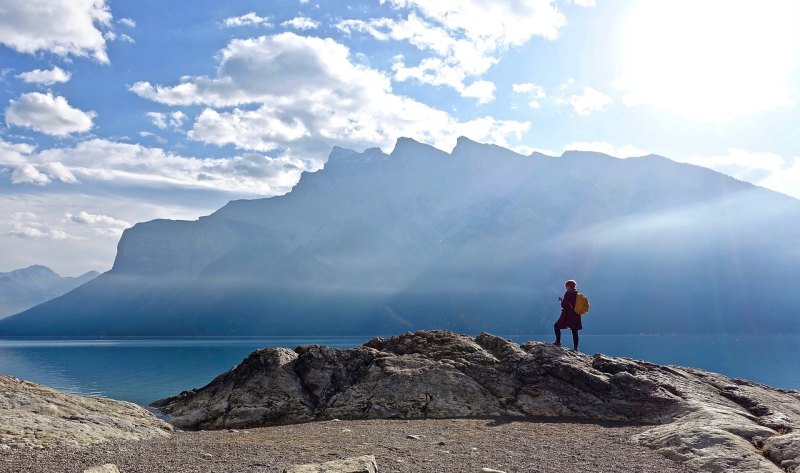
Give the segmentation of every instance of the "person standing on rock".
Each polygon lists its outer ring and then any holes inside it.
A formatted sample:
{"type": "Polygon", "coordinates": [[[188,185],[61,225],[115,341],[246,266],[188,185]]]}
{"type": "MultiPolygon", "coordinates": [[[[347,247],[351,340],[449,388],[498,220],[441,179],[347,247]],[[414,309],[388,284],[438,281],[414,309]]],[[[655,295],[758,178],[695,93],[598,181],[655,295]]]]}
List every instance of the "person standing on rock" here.
{"type": "Polygon", "coordinates": [[[579,340],[578,331],[582,329],[582,322],[581,317],[574,309],[576,304],[578,291],[576,281],[572,280],[567,280],[565,284],[566,291],[563,298],[559,298],[562,310],[559,318],[554,325],[554,330],[556,338],[554,345],[561,347],[561,330],[569,328],[572,333],[574,350],[578,352],[579,340]]]}

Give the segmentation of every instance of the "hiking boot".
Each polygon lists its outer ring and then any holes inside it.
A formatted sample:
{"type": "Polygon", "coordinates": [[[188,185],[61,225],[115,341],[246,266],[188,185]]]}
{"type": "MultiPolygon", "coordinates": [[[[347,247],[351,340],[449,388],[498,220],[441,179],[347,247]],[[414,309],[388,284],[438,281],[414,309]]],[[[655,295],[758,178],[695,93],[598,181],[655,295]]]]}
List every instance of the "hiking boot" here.
{"type": "Polygon", "coordinates": [[[557,347],[561,347],[561,342],[557,341],[553,342],[552,344],[557,347]]]}
{"type": "Polygon", "coordinates": [[[579,352],[579,351],[578,347],[574,347],[573,350],[575,352],[579,352]]]}

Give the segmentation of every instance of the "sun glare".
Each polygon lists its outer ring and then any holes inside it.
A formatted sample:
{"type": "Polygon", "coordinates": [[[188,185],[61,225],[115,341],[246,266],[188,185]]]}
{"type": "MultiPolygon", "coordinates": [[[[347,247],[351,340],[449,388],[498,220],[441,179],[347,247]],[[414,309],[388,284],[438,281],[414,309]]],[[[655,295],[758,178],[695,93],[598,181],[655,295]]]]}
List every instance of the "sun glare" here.
{"type": "Polygon", "coordinates": [[[626,94],[625,101],[627,105],[648,105],[689,118],[714,122],[723,122],[748,113],[777,108],[790,103],[792,98],[788,84],[796,67],[800,35],[797,28],[800,18],[800,3],[791,0],[757,1],[731,0],[701,1],[665,0],[640,2],[633,6],[623,25],[621,55],[622,74],[614,84],[626,94]]]}

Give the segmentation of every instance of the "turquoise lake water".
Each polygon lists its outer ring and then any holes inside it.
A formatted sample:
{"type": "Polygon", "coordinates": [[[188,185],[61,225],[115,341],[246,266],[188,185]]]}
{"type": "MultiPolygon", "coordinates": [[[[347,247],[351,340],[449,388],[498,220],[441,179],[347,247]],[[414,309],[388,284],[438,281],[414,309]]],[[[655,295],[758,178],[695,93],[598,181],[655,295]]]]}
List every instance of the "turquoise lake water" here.
{"type": "MultiPolygon", "coordinates": [[[[188,389],[204,386],[215,377],[238,363],[251,352],[259,348],[285,346],[293,349],[296,345],[317,343],[342,348],[360,345],[372,337],[295,337],[247,338],[151,338],[78,340],[0,339],[0,372],[74,393],[103,396],[134,402],[143,405],[188,389]]],[[[797,346],[797,335],[581,335],[581,351],[590,354],[601,352],[610,355],[642,359],[661,364],[672,364],[697,367],[786,389],[800,389],[800,357],[797,346]]],[[[552,335],[508,336],[517,343],[532,340],[551,342],[552,335]]],[[[566,330],[563,339],[567,346],[572,340],[566,330]]]]}

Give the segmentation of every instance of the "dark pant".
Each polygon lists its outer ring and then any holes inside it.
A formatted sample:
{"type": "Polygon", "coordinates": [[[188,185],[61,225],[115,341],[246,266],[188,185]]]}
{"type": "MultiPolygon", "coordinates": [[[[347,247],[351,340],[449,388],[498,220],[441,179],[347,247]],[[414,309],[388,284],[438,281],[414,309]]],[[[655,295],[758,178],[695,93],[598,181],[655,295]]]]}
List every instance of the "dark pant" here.
{"type": "MultiPolygon", "coordinates": [[[[573,344],[575,349],[577,350],[579,345],[579,337],[577,329],[571,329],[573,340],[573,344]]],[[[561,330],[557,326],[557,324],[554,324],[554,330],[556,338],[556,343],[559,344],[561,343],[561,330]]]]}

